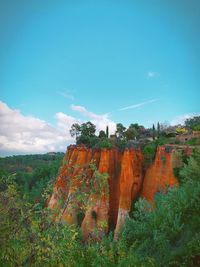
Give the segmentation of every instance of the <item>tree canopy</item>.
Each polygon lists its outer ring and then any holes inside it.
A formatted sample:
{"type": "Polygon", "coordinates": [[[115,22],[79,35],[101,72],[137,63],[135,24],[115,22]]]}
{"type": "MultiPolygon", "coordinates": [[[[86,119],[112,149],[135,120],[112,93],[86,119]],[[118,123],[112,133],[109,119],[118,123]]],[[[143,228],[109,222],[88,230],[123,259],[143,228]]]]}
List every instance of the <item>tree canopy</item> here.
{"type": "Polygon", "coordinates": [[[186,127],[191,128],[193,130],[200,131],[200,116],[194,116],[194,117],[187,119],[186,119],[185,123],[186,127]]]}

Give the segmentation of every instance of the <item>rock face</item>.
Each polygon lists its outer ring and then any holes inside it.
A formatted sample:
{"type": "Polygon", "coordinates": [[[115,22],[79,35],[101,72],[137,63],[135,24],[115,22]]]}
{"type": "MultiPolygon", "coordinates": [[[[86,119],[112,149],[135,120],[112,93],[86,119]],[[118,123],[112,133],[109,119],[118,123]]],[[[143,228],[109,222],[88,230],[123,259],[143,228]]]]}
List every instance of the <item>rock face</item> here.
{"type": "Polygon", "coordinates": [[[174,175],[173,168],[181,164],[176,155],[176,148],[172,146],[162,146],[158,147],[154,161],[145,172],[144,169],[144,157],[141,150],[135,149],[127,149],[123,152],[115,148],[111,149],[89,149],[85,147],[77,146],[70,146],[68,149],[63,161],[63,165],[54,186],[53,193],[48,204],[51,209],[55,211],[55,220],[67,222],[69,224],[79,224],[81,227],[84,241],[89,239],[98,240],[104,234],[111,230],[115,230],[115,237],[117,237],[119,231],[130,211],[133,202],[140,196],[146,199],[153,204],[155,194],[160,191],[165,191],[168,186],[178,185],[178,182],[174,175]],[[97,173],[108,175],[104,177],[104,182],[98,181],[96,177],[97,173]],[[83,202],[79,199],[79,195],[87,196],[83,202]],[[81,210],[85,212],[81,221],[79,217],[81,210]],[[91,164],[95,164],[96,170],[90,167],[91,164]]]}
{"type": "MultiPolygon", "coordinates": [[[[89,195],[89,202],[87,207],[86,208],[86,213],[81,226],[83,235],[83,239],[85,240],[89,238],[96,239],[100,238],[102,235],[108,231],[108,227],[109,205],[109,196],[107,192],[106,193],[106,188],[103,187],[100,193],[97,187],[96,190],[89,195]]],[[[99,159],[98,169],[100,173],[109,173],[110,159],[110,154],[111,151],[104,149],[100,150],[102,151],[96,152],[96,157],[100,158],[99,159]]],[[[97,186],[94,183],[94,187],[97,186]]],[[[108,177],[109,180],[110,174],[108,177]]]]}
{"type": "Polygon", "coordinates": [[[115,236],[116,238],[121,226],[124,222],[130,211],[132,203],[139,195],[139,194],[143,180],[143,162],[144,164],[143,156],[141,152],[142,151],[132,150],[125,150],[122,157],[121,164],[121,168],[119,180],[119,188],[120,186],[119,195],[119,204],[117,222],[115,230],[115,236]]]}
{"type": "Polygon", "coordinates": [[[143,197],[150,202],[153,203],[154,195],[158,192],[166,190],[167,185],[168,186],[172,186],[176,184],[178,184],[178,182],[174,175],[173,169],[174,167],[173,163],[174,151],[175,151],[173,147],[169,147],[161,146],[157,148],[156,156],[154,161],[152,165],[148,168],[145,174],[144,179],[141,195],[143,197]]]}

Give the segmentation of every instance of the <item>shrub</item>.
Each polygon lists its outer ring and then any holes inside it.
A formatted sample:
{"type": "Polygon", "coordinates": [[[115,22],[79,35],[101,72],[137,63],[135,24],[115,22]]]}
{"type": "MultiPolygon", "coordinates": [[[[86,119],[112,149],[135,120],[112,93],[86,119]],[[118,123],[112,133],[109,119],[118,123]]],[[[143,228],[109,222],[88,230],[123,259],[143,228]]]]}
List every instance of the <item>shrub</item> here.
{"type": "Polygon", "coordinates": [[[101,149],[104,148],[108,149],[112,148],[112,145],[108,138],[100,138],[102,139],[98,140],[98,143],[94,146],[101,149]]]}
{"type": "Polygon", "coordinates": [[[155,157],[157,146],[156,142],[154,141],[150,143],[145,146],[143,151],[144,153],[144,160],[146,167],[153,162],[153,161],[155,157]]]}
{"type": "Polygon", "coordinates": [[[98,144],[98,137],[94,136],[90,137],[91,136],[82,135],[81,136],[77,138],[77,143],[78,145],[82,145],[82,144],[88,147],[90,147],[90,148],[95,146],[96,144],[97,142],[98,144]]]}
{"type": "Polygon", "coordinates": [[[200,145],[200,138],[192,138],[192,139],[185,142],[185,144],[190,145],[200,145]]]}
{"type": "Polygon", "coordinates": [[[81,237],[79,231],[73,226],[69,226],[58,223],[54,223],[47,208],[42,208],[40,204],[31,204],[20,194],[19,189],[13,177],[4,177],[0,179],[1,188],[0,195],[0,208],[1,212],[0,229],[0,266],[73,266],[78,265],[82,257],[81,250],[81,237]]]}
{"type": "Polygon", "coordinates": [[[164,145],[168,143],[169,141],[169,139],[165,137],[161,137],[163,136],[160,137],[156,140],[155,140],[148,144],[144,146],[143,152],[144,154],[144,158],[145,166],[148,167],[153,161],[154,160],[158,144],[159,145],[164,145]]]}
{"type": "Polygon", "coordinates": [[[127,259],[132,255],[140,260],[141,264],[136,266],[200,266],[200,231],[199,227],[200,223],[199,211],[200,203],[200,151],[196,151],[188,160],[188,164],[184,166],[180,172],[183,182],[179,187],[169,188],[167,194],[158,194],[155,200],[155,207],[153,211],[149,207],[148,203],[143,200],[139,200],[134,211],[132,220],[131,218],[127,220],[126,225],[123,229],[121,240],[127,244],[127,259]],[[148,260],[152,261],[152,265],[146,265],[148,260]]]}
{"type": "Polygon", "coordinates": [[[127,142],[128,141],[124,140],[117,139],[116,146],[118,148],[121,150],[124,150],[126,148],[127,142]]]}

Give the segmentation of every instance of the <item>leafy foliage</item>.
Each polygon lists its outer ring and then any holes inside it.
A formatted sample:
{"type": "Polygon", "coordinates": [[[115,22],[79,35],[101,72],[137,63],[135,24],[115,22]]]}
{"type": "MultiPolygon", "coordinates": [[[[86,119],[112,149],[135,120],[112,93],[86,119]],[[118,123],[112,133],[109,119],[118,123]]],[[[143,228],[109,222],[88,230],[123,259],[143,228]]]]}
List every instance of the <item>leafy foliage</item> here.
{"type": "Polygon", "coordinates": [[[76,239],[80,239],[79,231],[73,227],[69,227],[58,223],[53,223],[47,208],[42,208],[41,204],[30,204],[25,197],[21,198],[18,187],[14,180],[10,176],[5,179],[5,177],[0,181],[4,188],[0,193],[0,207],[2,218],[0,221],[0,266],[60,266],[58,265],[64,266],[66,262],[71,266],[71,264],[79,254],[79,250],[77,246],[81,243],[76,241],[76,239]]]}
{"type": "Polygon", "coordinates": [[[95,135],[96,130],[96,126],[92,123],[89,121],[88,122],[81,124],[80,129],[81,135],[85,136],[94,137],[95,135]]]}
{"type": "Polygon", "coordinates": [[[122,235],[129,249],[128,256],[133,253],[139,258],[144,265],[148,259],[152,258],[153,266],[199,266],[200,262],[200,241],[199,243],[200,233],[199,227],[200,221],[199,215],[200,199],[200,151],[197,151],[188,161],[188,165],[185,165],[181,172],[181,174],[183,181],[182,185],[179,187],[170,188],[166,195],[159,194],[155,200],[155,209],[152,211],[149,206],[144,200],[140,200],[136,205],[136,209],[133,214],[133,218],[128,220],[123,232],[122,235]]]}
{"type": "Polygon", "coordinates": [[[160,138],[153,141],[146,145],[145,146],[143,150],[143,151],[145,158],[145,165],[147,166],[152,163],[155,157],[156,152],[158,145],[163,145],[167,143],[168,143],[168,139],[165,137],[158,137],[160,138]]]}
{"type": "Polygon", "coordinates": [[[100,149],[103,148],[109,149],[112,148],[112,145],[108,138],[101,138],[101,140],[98,140],[98,141],[95,147],[100,148],[100,149]]]}
{"type": "Polygon", "coordinates": [[[42,201],[41,196],[43,189],[47,187],[49,181],[54,181],[57,174],[63,158],[65,153],[51,153],[53,154],[35,155],[13,156],[4,158],[0,158],[0,175],[9,175],[14,174],[16,178],[16,182],[20,187],[22,194],[24,194],[28,197],[30,201],[38,201],[36,202],[42,201]]]}
{"type": "Polygon", "coordinates": [[[134,140],[136,138],[137,134],[137,130],[134,128],[128,128],[125,133],[126,140],[134,140]]]}
{"type": "MultiPolygon", "coordinates": [[[[112,231],[107,237],[94,243],[83,244],[81,240],[81,234],[79,229],[73,226],[64,225],[58,222],[53,222],[50,211],[43,205],[39,203],[31,203],[22,190],[22,187],[18,184],[16,175],[2,175],[0,179],[0,209],[1,213],[0,226],[0,266],[10,267],[17,266],[61,266],[65,267],[94,266],[128,266],[132,267],[151,266],[160,267],[169,266],[178,267],[180,266],[191,267],[200,265],[200,219],[199,215],[200,211],[200,151],[197,149],[180,171],[182,182],[179,187],[169,188],[167,194],[161,194],[156,195],[154,208],[151,207],[149,203],[141,199],[136,202],[131,218],[127,220],[116,243],[113,239],[112,231]]],[[[107,180],[106,174],[102,176],[94,169],[94,186],[96,185],[100,193],[106,188],[107,180]]],[[[43,204],[49,196],[49,189],[48,187],[42,192],[43,204]]],[[[52,188],[52,183],[48,186],[52,188]]]]}
{"type": "Polygon", "coordinates": [[[120,123],[117,123],[116,126],[116,136],[120,139],[124,139],[124,138],[126,127],[122,126],[124,125],[120,123]]]}
{"type": "Polygon", "coordinates": [[[185,142],[185,144],[190,145],[200,145],[200,138],[194,138],[196,137],[192,138],[192,139],[185,142]]]}
{"type": "Polygon", "coordinates": [[[105,132],[106,131],[101,130],[99,133],[99,138],[106,138],[107,136],[105,132]]]}
{"type": "Polygon", "coordinates": [[[76,138],[76,141],[79,136],[80,136],[81,132],[81,127],[78,123],[74,123],[74,125],[73,123],[70,130],[70,134],[71,136],[76,138]]]}
{"type": "Polygon", "coordinates": [[[187,127],[195,131],[200,131],[200,116],[195,116],[192,118],[186,119],[185,124],[187,127]]]}

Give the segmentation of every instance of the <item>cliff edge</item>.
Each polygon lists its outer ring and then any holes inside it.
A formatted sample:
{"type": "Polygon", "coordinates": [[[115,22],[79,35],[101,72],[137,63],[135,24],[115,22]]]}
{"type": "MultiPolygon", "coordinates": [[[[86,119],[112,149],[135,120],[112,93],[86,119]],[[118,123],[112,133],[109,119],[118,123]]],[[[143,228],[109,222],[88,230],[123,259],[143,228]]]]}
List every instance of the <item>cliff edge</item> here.
{"type": "Polygon", "coordinates": [[[53,192],[49,201],[48,205],[54,212],[55,220],[63,221],[69,224],[79,224],[82,230],[83,238],[84,242],[89,239],[97,240],[110,230],[114,230],[117,238],[119,231],[130,211],[132,204],[139,196],[145,198],[153,205],[155,193],[162,191],[166,191],[167,187],[178,185],[178,181],[174,174],[174,168],[179,167],[182,163],[177,155],[177,150],[190,155],[192,150],[187,147],[179,147],[170,145],[158,146],[153,163],[145,170],[144,165],[144,155],[140,149],[126,149],[122,152],[116,148],[110,149],[90,149],[83,146],[74,146],[68,147],[60,172],[54,185],[53,192]],[[102,181],[100,174],[105,174],[102,181]]]}

